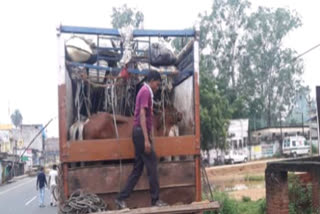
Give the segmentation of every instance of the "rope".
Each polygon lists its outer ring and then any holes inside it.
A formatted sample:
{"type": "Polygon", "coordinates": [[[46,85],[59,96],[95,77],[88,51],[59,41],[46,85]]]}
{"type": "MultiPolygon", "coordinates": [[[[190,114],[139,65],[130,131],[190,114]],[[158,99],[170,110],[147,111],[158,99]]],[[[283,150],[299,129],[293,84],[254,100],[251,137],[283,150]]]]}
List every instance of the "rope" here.
{"type": "Polygon", "coordinates": [[[71,194],[71,195],[69,199],[61,206],[60,207],[59,214],[85,214],[89,213],[106,211],[107,210],[107,206],[102,199],[101,199],[96,195],[91,193],[87,193],[81,190],[78,190],[71,194]]]}
{"type": "Polygon", "coordinates": [[[165,88],[165,84],[162,84],[161,97],[162,107],[162,111],[163,125],[163,129],[164,127],[163,132],[164,137],[166,132],[165,119],[165,99],[164,99],[165,97],[164,92],[165,88]]]}
{"type": "Polygon", "coordinates": [[[114,125],[116,134],[116,138],[118,142],[119,148],[118,146],[119,158],[119,172],[120,170],[119,175],[119,192],[121,191],[121,187],[122,173],[122,163],[121,152],[121,148],[119,140],[119,136],[118,129],[116,122],[115,114],[114,99],[114,88],[115,88],[113,84],[111,91],[112,108],[113,116],[114,125]]]}

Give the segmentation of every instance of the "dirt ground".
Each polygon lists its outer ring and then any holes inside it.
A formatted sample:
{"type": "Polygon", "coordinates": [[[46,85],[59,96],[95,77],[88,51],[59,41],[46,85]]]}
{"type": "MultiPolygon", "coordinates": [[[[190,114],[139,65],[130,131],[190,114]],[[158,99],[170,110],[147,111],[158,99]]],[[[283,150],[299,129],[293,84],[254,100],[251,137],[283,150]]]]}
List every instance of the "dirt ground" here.
{"type": "Polygon", "coordinates": [[[267,163],[267,162],[278,161],[282,159],[268,159],[270,160],[255,161],[241,164],[227,165],[210,167],[206,169],[208,175],[209,181],[215,190],[227,192],[230,196],[240,201],[244,195],[251,198],[251,200],[257,200],[265,197],[265,183],[263,178],[267,163]],[[248,181],[248,178],[261,178],[256,181],[248,181]]]}

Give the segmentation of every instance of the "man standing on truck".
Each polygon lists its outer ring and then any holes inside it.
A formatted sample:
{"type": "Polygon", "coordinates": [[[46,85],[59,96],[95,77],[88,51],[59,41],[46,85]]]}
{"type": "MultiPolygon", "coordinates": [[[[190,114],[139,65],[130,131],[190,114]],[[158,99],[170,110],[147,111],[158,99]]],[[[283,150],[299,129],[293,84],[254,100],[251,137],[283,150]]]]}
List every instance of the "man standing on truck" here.
{"type": "Polygon", "coordinates": [[[134,188],[138,181],[143,171],[144,165],[146,166],[147,170],[150,188],[151,200],[152,206],[166,206],[167,204],[159,200],[159,184],[157,168],[157,158],[153,146],[152,126],[153,120],[153,94],[159,89],[161,82],[161,77],[159,73],[155,71],[150,71],[147,76],[146,81],[139,91],[136,98],[135,110],[134,117],[134,123],[132,137],[134,145],[135,151],[135,157],[134,166],[132,171],[129,177],[126,185],[120,193],[115,201],[119,209],[123,209],[127,207],[124,200],[129,197],[134,188]]]}

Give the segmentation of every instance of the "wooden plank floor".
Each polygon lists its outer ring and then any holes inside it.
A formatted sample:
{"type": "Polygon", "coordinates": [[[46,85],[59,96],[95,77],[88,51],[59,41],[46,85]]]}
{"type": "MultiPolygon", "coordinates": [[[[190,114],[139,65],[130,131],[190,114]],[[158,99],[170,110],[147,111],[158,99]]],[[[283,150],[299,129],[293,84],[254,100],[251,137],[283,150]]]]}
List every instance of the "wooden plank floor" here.
{"type": "Polygon", "coordinates": [[[110,211],[95,213],[96,214],[157,214],[165,214],[163,213],[172,214],[178,214],[195,213],[197,212],[219,210],[220,206],[218,202],[198,202],[194,203],[185,205],[178,205],[162,207],[150,207],[134,209],[126,209],[122,210],[110,211]]]}

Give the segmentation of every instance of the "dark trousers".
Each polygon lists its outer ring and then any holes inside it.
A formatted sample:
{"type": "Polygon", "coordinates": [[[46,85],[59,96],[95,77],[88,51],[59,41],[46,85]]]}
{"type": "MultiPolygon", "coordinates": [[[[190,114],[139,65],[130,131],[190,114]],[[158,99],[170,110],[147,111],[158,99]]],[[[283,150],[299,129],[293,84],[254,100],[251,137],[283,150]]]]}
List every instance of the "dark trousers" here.
{"type": "Polygon", "coordinates": [[[124,189],[119,193],[118,198],[119,200],[123,200],[129,197],[134,188],[138,181],[143,171],[144,165],[145,165],[147,169],[147,173],[149,181],[151,198],[151,203],[154,204],[159,198],[159,186],[157,166],[157,158],[152,145],[151,153],[147,154],[144,151],[144,136],[141,127],[134,127],[132,137],[135,149],[135,156],[134,167],[129,177],[126,185],[124,189]]]}

